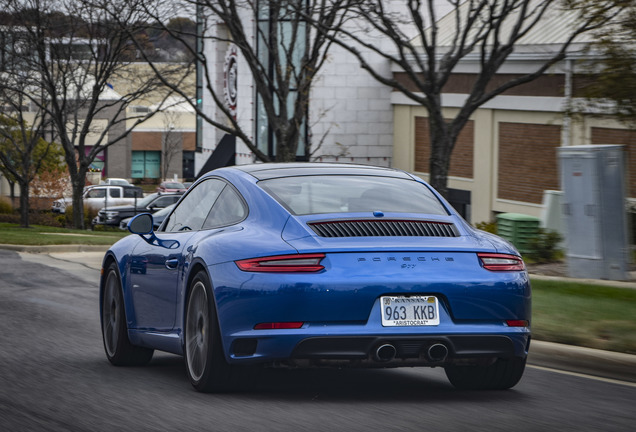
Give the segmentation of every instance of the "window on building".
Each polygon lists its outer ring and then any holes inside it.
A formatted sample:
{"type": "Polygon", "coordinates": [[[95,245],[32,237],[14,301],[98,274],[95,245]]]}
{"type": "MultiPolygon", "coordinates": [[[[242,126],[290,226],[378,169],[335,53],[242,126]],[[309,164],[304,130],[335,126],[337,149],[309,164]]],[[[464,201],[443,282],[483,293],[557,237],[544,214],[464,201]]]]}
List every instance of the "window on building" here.
{"type": "MultiPolygon", "coordinates": [[[[297,7],[307,5],[307,0],[296,0],[288,6],[281,2],[271,2],[263,0],[258,0],[258,16],[257,23],[258,27],[257,50],[260,62],[266,66],[271,82],[276,82],[275,71],[276,65],[280,65],[280,70],[286,70],[290,61],[293,68],[299,69],[307,48],[306,44],[309,30],[306,22],[300,20],[293,3],[297,3],[297,7]],[[273,58],[276,54],[268,48],[273,44],[277,44],[278,50],[278,58],[273,58]]],[[[256,134],[255,139],[258,148],[272,158],[276,157],[276,145],[274,133],[268,122],[266,111],[261,97],[257,92],[256,97],[256,134]]],[[[297,156],[300,160],[305,158],[305,145],[307,141],[307,118],[305,117],[301,128],[297,156]]],[[[297,93],[297,89],[292,79],[291,90],[286,102],[288,111],[292,112],[297,93]]]]}
{"type": "Polygon", "coordinates": [[[185,179],[195,179],[195,151],[182,151],[182,174],[185,179]]]}
{"type": "Polygon", "coordinates": [[[31,47],[29,45],[27,34],[15,27],[2,27],[0,34],[0,71],[4,71],[11,70],[15,71],[24,68],[26,59],[33,56],[31,47]]]}
{"type": "Polygon", "coordinates": [[[132,155],[131,178],[160,178],[161,158],[161,151],[132,151],[132,155]]]}

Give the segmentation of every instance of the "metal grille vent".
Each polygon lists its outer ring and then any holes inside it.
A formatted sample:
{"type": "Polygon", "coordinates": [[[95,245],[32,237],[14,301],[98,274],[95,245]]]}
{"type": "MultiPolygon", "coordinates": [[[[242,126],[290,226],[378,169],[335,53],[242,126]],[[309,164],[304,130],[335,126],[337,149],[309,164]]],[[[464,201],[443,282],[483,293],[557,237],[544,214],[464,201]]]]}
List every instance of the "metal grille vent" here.
{"type": "Polygon", "coordinates": [[[425,221],[401,220],[348,220],[344,221],[339,221],[319,222],[309,223],[309,225],[319,236],[326,237],[359,237],[382,236],[413,236],[436,237],[455,237],[459,236],[457,229],[453,224],[448,223],[425,221]]]}

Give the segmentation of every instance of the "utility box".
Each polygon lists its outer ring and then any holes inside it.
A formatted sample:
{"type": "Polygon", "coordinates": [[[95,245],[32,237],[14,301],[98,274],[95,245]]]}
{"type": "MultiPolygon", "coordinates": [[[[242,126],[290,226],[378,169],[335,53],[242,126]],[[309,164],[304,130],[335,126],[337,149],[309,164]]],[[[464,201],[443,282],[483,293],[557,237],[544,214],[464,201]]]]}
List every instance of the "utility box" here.
{"type": "Polygon", "coordinates": [[[575,146],[558,148],[561,176],[561,185],[563,192],[562,213],[567,229],[566,242],[569,273],[570,277],[598,279],[626,280],[628,268],[628,247],[625,208],[625,190],[624,181],[625,175],[623,146],[617,145],[595,145],[593,146],[575,146]]]}
{"type": "Polygon", "coordinates": [[[523,254],[530,252],[530,240],[538,235],[540,223],[540,219],[532,216],[515,213],[503,213],[497,215],[497,234],[501,237],[509,241],[523,254]]]}

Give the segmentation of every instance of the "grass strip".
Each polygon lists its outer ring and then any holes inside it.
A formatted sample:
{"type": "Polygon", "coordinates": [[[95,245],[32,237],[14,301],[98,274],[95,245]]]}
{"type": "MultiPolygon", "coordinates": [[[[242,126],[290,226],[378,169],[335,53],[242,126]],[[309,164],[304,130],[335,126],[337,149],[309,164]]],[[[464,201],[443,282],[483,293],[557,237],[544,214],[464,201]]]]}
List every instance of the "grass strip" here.
{"type": "Polygon", "coordinates": [[[96,232],[88,230],[79,230],[39,225],[34,225],[29,228],[22,228],[18,224],[4,223],[0,223],[0,244],[33,245],[33,246],[42,245],[86,244],[87,245],[110,245],[129,234],[127,231],[110,231],[96,232]]]}
{"type": "Polygon", "coordinates": [[[533,338],[541,340],[606,350],[636,354],[636,289],[595,285],[573,282],[540,280],[532,279],[533,299],[533,311],[532,326],[533,338]]]}

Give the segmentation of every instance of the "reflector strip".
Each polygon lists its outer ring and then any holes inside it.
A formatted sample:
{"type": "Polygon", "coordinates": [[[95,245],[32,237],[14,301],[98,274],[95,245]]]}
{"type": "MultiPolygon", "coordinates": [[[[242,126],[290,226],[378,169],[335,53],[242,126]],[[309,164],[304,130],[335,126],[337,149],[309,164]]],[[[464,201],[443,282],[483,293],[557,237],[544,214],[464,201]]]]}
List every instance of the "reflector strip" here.
{"type": "Polygon", "coordinates": [[[302,322],[276,322],[274,323],[260,323],[254,326],[255,331],[256,330],[279,329],[296,329],[301,328],[304,323],[302,322]]]}
{"type": "Polygon", "coordinates": [[[509,327],[527,327],[529,326],[529,322],[526,320],[507,320],[506,323],[509,327]]]}

